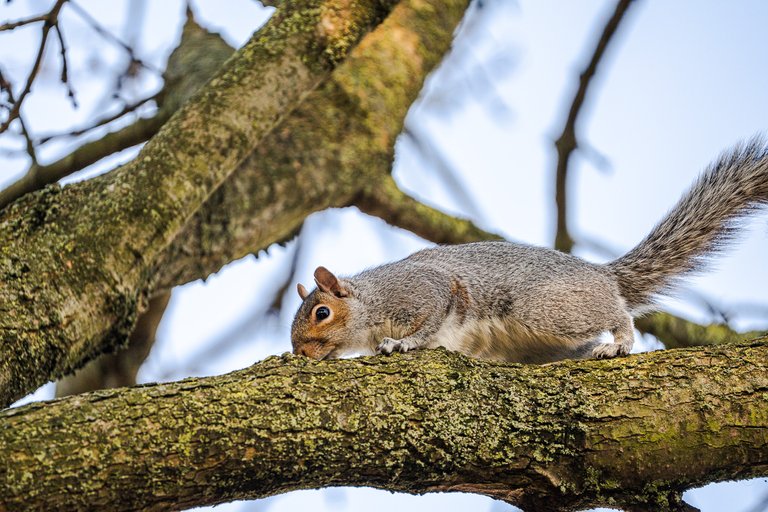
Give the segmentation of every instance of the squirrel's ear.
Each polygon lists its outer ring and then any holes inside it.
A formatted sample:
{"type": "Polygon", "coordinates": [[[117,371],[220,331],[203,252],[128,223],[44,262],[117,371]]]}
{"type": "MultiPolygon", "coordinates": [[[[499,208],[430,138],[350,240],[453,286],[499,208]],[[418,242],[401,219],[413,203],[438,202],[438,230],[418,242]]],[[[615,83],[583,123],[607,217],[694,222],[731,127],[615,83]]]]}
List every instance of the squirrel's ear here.
{"type": "Polygon", "coordinates": [[[323,266],[320,266],[315,270],[314,275],[315,281],[319,289],[327,293],[331,293],[338,297],[347,297],[349,294],[347,289],[343,286],[335,275],[323,266]]]}
{"type": "Polygon", "coordinates": [[[304,286],[300,283],[298,284],[297,285],[297,290],[300,297],[303,301],[308,296],[308,292],[304,286]]]}

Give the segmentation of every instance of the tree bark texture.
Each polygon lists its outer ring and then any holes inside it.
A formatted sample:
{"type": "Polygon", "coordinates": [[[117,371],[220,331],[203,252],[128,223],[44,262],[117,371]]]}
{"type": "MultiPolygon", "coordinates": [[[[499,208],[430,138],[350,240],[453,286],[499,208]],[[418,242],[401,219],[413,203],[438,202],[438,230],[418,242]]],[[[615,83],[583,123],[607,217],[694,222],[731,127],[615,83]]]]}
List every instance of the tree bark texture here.
{"type": "Polygon", "coordinates": [[[768,475],[768,342],[655,352],[606,361],[568,361],[541,366],[486,363],[441,350],[323,362],[287,355],[270,358],[247,369],[222,376],[95,392],[0,412],[0,510],[15,510],[22,506],[44,510],[165,510],[269,496],[291,490],[340,485],[369,486],[404,492],[463,491],[488,495],[530,510],[569,510],[602,505],[638,510],[679,510],[682,490],[712,481],[768,475]]]}
{"type": "Polygon", "coordinates": [[[294,235],[307,215],[331,207],[346,206],[364,189],[389,180],[395,142],[411,103],[417,98],[426,77],[450,47],[454,30],[462,18],[468,0],[453,0],[440,3],[409,0],[401,3],[376,31],[371,33],[332,74],[330,79],[309,95],[306,100],[267,137],[189,222],[158,265],[156,288],[163,288],[205,277],[230,261],[261,250],[294,235]]]}
{"type": "Polygon", "coordinates": [[[265,140],[272,127],[322,81],[368,27],[379,22],[393,2],[375,1],[352,3],[328,1],[296,2],[280,10],[262,31],[228,61],[220,73],[164,126],[133,162],[102,177],[61,189],[56,186],[25,196],[0,212],[0,403],[7,404],[53,378],[66,374],[101,352],[124,342],[148,292],[209,275],[227,262],[289,236],[307,214],[330,205],[344,203],[354,194],[355,181],[366,182],[361,173],[388,172],[392,145],[411,100],[415,99],[424,77],[448,47],[454,27],[461,18],[467,0],[440,4],[414,0],[401,7],[398,20],[414,24],[398,25],[395,19],[384,33],[363,42],[346,73],[336,74],[306,106],[265,140]],[[260,140],[259,150],[230,180],[226,179],[260,140]]]}

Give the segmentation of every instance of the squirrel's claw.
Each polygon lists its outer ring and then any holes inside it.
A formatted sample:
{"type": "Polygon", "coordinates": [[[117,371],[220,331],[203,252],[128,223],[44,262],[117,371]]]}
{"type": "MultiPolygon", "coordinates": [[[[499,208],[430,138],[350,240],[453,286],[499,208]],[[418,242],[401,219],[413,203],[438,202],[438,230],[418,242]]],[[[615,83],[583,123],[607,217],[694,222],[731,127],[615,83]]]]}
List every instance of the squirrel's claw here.
{"type": "Polygon", "coordinates": [[[594,358],[602,359],[613,358],[619,356],[627,355],[629,351],[623,344],[611,343],[599,343],[593,350],[592,354],[594,358]]]}
{"type": "Polygon", "coordinates": [[[410,348],[401,340],[397,340],[389,337],[385,337],[382,341],[377,347],[376,352],[378,354],[382,354],[389,355],[395,352],[407,352],[410,348]]]}

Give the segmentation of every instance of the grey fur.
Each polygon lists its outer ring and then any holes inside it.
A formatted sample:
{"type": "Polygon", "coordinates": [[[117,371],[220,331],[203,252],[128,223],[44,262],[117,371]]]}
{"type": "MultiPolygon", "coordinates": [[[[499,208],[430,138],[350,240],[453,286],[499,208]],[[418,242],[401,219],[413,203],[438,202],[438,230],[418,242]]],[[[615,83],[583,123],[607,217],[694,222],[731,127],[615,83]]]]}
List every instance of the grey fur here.
{"type": "MultiPolygon", "coordinates": [[[[349,313],[343,325],[334,325],[325,331],[324,340],[314,336],[311,341],[335,347],[323,357],[337,357],[350,352],[373,354],[441,346],[483,359],[539,363],[567,358],[612,357],[629,353],[633,343],[632,314],[652,308],[654,295],[666,291],[678,277],[700,268],[702,258],[716,251],[732,238],[736,227],[734,220],[768,201],[768,149],[762,139],[758,138],[723,155],[701,175],[693,187],[641,243],[624,256],[606,265],[592,264],[577,257],[549,249],[506,242],[482,242],[425,249],[405,258],[338,281],[350,294],[340,300],[349,313]],[[615,343],[598,343],[601,333],[611,332],[615,343]]],[[[315,290],[307,297],[296,315],[292,332],[294,347],[297,352],[306,340],[300,338],[312,307],[322,301],[321,291],[315,290]]]]}
{"type": "Polygon", "coordinates": [[[667,290],[686,274],[701,269],[705,258],[720,251],[735,236],[738,226],[735,220],[751,213],[768,202],[768,148],[763,138],[757,136],[747,143],[724,153],[710,165],[678,203],[641,243],[625,255],[607,266],[616,274],[621,292],[631,312],[638,313],[653,305],[653,295],[667,290]]]}

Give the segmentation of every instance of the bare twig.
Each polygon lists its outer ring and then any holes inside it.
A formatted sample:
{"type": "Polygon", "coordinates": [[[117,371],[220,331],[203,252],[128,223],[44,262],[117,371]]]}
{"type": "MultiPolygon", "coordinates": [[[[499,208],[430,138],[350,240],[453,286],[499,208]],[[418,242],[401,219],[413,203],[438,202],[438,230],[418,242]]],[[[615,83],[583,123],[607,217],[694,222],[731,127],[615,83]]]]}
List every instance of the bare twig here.
{"type": "Polygon", "coordinates": [[[154,72],[158,74],[163,74],[161,70],[137,57],[134,49],[128,44],[105,28],[92,16],[76,2],[71,1],[70,5],[75,12],[96,32],[103,38],[122,48],[127,54],[129,58],[129,66],[138,66],[154,72]]]}
{"type": "Polygon", "coordinates": [[[110,133],[99,140],[89,142],[85,144],[66,156],[50,164],[44,165],[32,165],[23,177],[6,188],[0,191],[0,209],[6,206],[19,197],[29,192],[41,188],[47,184],[53,183],[77,170],[81,169],[111,154],[144,142],[154,135],[171,114],[159,115],[150,118],[140,120],[115,132],[110,133]]]}
{"type": "Polygon", "coordinates": [[[44,21],[48,18],[48,14],[40,15],[12,22],[10,22],[0,25],[0,31],[6,31],[13,30],[20,27],[44,21]]]}
{"type": "Polygon", "coordinates": [[[37,165],[38,161],[34,143],[27,128],[26,124],[22,115],[19,113],[18,118],[21,129],[21,133],[25,140],[25,145],[26,151],[30,158],[33,165],[37,165]]]}
{"type": "MultiPolygon", "coordinates": [[[[104,119],[87,129],[77,130],[69,135],[79,135],[88,130],[103,125],[153,99],[158,103],[158,110],[153,117],[138,119],[133,123],[103,137],[99,140],[88,142],[56,161],[46,165],[32,165],[23,177],[5,189],[0,191],[0,209],[27,193],[54,182],[111,154],[143,142],[150,138],[197,89],[208,80],[218,67],[233,51],[219,35],[209,33],[196,24],[193,19],[188,19],[182,34],[182,40],[169,58],[165,85],[160,92],[139,102],[126,106],[119,114],[104,119]]],[[[0,73],[0,87],[3,82],[0,73]]]]}
{"type": "Polygon", "coordinates": [[[154,93],[154,94],[130,104],[125,105],[121,110],[113,115],[108,116],[97,121],[89,126],[67,132],[56,134],[50,134],[41,136],[35,140],[36,144],[44,144],[56,138],[71,137],[78,137],[95,129],[106,125],[136,110],[147,103],[156,99],[160,93],[154,93]]]}
{"type": "Polygon", "coordinates": [[[768,511],[768,492],[764,492],[763,496],[757,503],[747,510],[747,512],[764,512],[768,511]]]}
{"type": "Polygon", "coordinates": [[[304,246],[302,242],[301,231],[303,228],[303,224],[295,239],[295,245],[291,260],[290,268],[282,284],[277,290],[267,311],[267,315],[272,315],[277,316],[281,310],[283,298],[284,297],[295,277],[298,267],[298,263],[303,251],[302,250],[304,246]]]}
{"type": "Polygon", "coordinates": [[[40,44],[32,69],[29,74],[25,85],[9,112],[8,117],[0,126],[0,133],[5,132],[13,121],[19,117],[21,106],[25,98],[29,93],[39,70],[44,54],[49,33],[51,29],[57,24],[59,12],[63,6],[68,0],[57,0],[50,12],[45,17],[41,33],[41,39],[40,44]]]}
{"type": "Polygon", "coordinates": [[[78,104],[76,99],[74,90],[69,79],[67,55],[65,43],[62,30],[60,26],[56,23],[54,30],[58,38],[60,49],[60,53],[62,64],[62,68],[60,76],[60,80],[66,86],[68,97],[70,98],[73,108],[77,108],[78,104]]]}
{"type": "MultiPolygon", "coordinates": [[[[28,155],[29,155],[33,165],[37,165],[37,158],[34,144],[22,115],[19,113],[18,118],[21,129],[21,134],[25,140],[25,148],[28,155]]],[[[11,105],[16,103],[12,89],[9,83],[2,74],[0,70],[0,89],[5,90],[11,105]]]]}
{"type": "Polygon", "coordinates": [[[570,252],[574,243],[567,226],[567,180],[569,159],[572,153],[578,146],[578,139],[576,135],[576,124],[587,94],[587,90],[607,47],[633,0],[619,0],[613,14],[605,26],[589,63],[586,68],[580,75],[579,86],[573,99],[562,133],[555,143],[558,156],[556,171],[557,228],[555,240],[555,248],[565,252],[570,252]]]}

